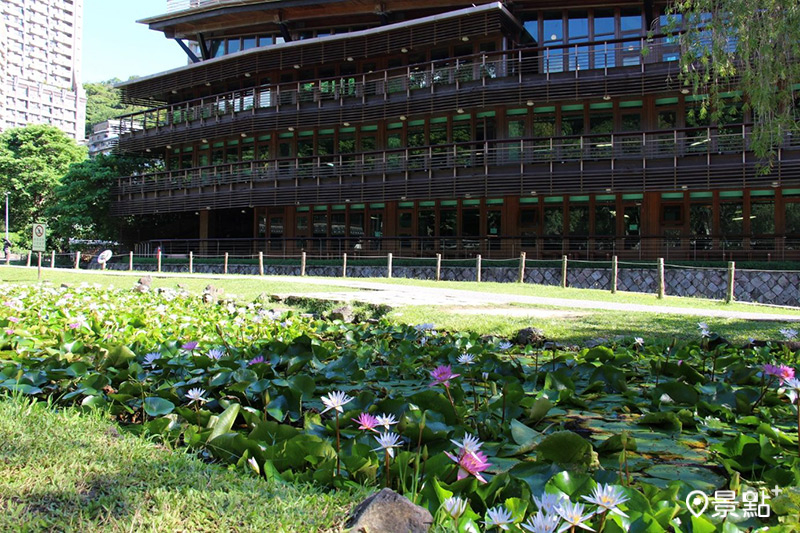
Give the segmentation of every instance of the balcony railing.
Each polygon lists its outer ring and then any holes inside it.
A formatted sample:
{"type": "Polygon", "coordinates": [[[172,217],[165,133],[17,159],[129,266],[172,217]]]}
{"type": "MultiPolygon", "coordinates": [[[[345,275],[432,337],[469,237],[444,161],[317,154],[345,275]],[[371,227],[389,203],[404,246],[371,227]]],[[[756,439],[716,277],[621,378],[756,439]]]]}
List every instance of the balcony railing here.
{"type": "Polygon", "coordinates": [[[240,0],[167,0],[167,12],[169,13],[191,9],[202,7],[234,3],[241,3],[240,0]]]}
{"type": "MultiPolygon", "coordinates": [[[[450,144],[348,154],[247,161],[159,172],[119,178],[114,193],[119,195],[140,194],[153,191],[200,188],[217,185],[260,181],[319,180],[339,179],[339,183],[361,176],[416,173],[435,171],[448,171],[456,175],[461,169],[478,167],[490,175],[495,167],[519,167],[518,173],[524,174],[526,165],[580,163],[582,168],[599,164],[603,169],[616,160],[653,160],[729,154],[743,154],[737,161],[744,161],[750,140],[748,123],[717,127],[694,128],[649,132],[637,132],[546,138],[531,138],[450,144]]],[[[800,148],[800,139],[788,135],[785,148],[800,148]]],[[[605,186],[613,186],[611,178],[606,177],[605,186]]]]}
{"type": "MultiPolygon", "coordinates": [[[[542,74],[548,83],[552,78],[565,79],[579,78],[590,71],[607,75],[609,68],[640,66],[643,72],[647,63],[675,62],[679,57],[679,49],[674,36],[661,35],[650,38],[641,37],[548,47],[527,48],[453,58],[362,74],[280,84],[268,84],[154,108],[120,117],[123,135],[142,136],[151,130],[168,127],[201,125],[224,117],[256,112],[261,109],[282,110],[298,110],[305,106],[323,106],[327,103],[365,102],[368,97],[380,97],[389,101],[395,94],[404,94],[408,99],[417,91],[435,92],[438,88],[476,82],[487,84],[487,80],[517,78],[521,83],[524,75],[542,74]],[[641,54],[646,47],[649,53],[641,54]]],[[[663,80],[654,90],[664,90],[663,80]]]]}

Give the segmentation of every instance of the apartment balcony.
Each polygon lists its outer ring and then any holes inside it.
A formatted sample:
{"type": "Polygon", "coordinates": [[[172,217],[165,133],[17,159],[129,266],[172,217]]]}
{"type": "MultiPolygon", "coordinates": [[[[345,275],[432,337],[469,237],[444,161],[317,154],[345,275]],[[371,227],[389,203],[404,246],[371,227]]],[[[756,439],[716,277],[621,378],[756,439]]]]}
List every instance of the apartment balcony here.
{"type": "Polygon", "coordinates": [[[539,105],[562,100],[631,97],[679,90],[676,47],[665,37],[616,40],[546,48],[523,49],[461,57],[346,77],[261,86],[155,108],[122,117],[121,151],[136,151],[244,132],[365,122],[407,116],[449,113],[465,108],[481,108],[493,105],[525,105],[529,100],[539,105]],[[649,51],[646,57],[640,53],[645,46],[649,51]]]}
{"type": "Polygon", "coordinates": [[[392,200],[498,195],[532,195],[691,190],[708,190],[722,188],[775,187],[800,185],[800,140],[790,137],[779,151],[771,173],[767,175],[748,149],[750,125],[743,124],[707,128],[462,143],[343,155],[261,160],[177,170],[120,178],[112,193],[116,199],[111,209],[114,216],[237,207],[392,200]]]}

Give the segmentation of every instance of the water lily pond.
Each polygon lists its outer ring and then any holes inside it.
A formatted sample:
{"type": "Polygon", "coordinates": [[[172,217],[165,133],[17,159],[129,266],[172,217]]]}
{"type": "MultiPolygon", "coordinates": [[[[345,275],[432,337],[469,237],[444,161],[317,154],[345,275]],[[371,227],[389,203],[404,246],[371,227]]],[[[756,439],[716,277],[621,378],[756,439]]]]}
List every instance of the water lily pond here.
{"type": "Polygon", "coordinates": [[[0,390],[106,412],[127,428],[193,449],[208,460],[237,466],[243,475],[257,475],[275,483],[310,482],[334,488],[356,484],[391,487],[431,511],[441,531],[467,531],[744,531],[762,528],[788,532],[800,529],[800,444],[798,440],[798,355],[783,343],[754,343],[747,347],[733,346],[701,325],[693,342],[653,343],[644,338],[625,338],[590,348],[569,349],[545,342],[522,346],[497,338],[437,330],[434,324],[399,325],[384,319],[355,324],[271,311],[269,302],[242,303],[232,299],[194,295],[177,289],[146,292],[83,285],[70,287],[0,285],[0,390]]]}

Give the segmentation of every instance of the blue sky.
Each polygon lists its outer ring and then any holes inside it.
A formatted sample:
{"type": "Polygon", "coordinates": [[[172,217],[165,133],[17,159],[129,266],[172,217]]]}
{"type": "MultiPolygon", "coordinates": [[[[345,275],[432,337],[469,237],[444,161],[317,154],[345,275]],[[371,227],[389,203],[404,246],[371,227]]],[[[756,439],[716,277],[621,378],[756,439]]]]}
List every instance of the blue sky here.
{"type": "Polygon", "coordinates": [[[185,65],[187,61],[186,55],[175,41],[166,39],[162,33],[149,30],[147,26],[134,22],[140,19],[166,13],[166,0],[84,0],[83,64],[82,82],[95,82],[104,81],[115,77],[124,80],[132,76],[144,76],[185,65]]]}

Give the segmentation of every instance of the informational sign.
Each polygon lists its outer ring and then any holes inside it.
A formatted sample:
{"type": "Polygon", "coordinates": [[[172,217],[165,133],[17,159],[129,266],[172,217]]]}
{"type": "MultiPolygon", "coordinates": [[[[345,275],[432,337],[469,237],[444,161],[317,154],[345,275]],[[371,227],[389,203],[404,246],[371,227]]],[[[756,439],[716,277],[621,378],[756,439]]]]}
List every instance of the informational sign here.
{"type": "Polygon", "coordinates": [[[104,265],[104,264],[108,262],[112,256],[112,251],[110,250],[105,250],[98,255],[97,262],[104,265]]]}
{"type": "Polygon", "coordinates": [[[36,252],[42,252],[46,251],[46,233],[47,229],[45,223],[34,223],[33,227],[32,240],[32,250],[36,252]]]}

